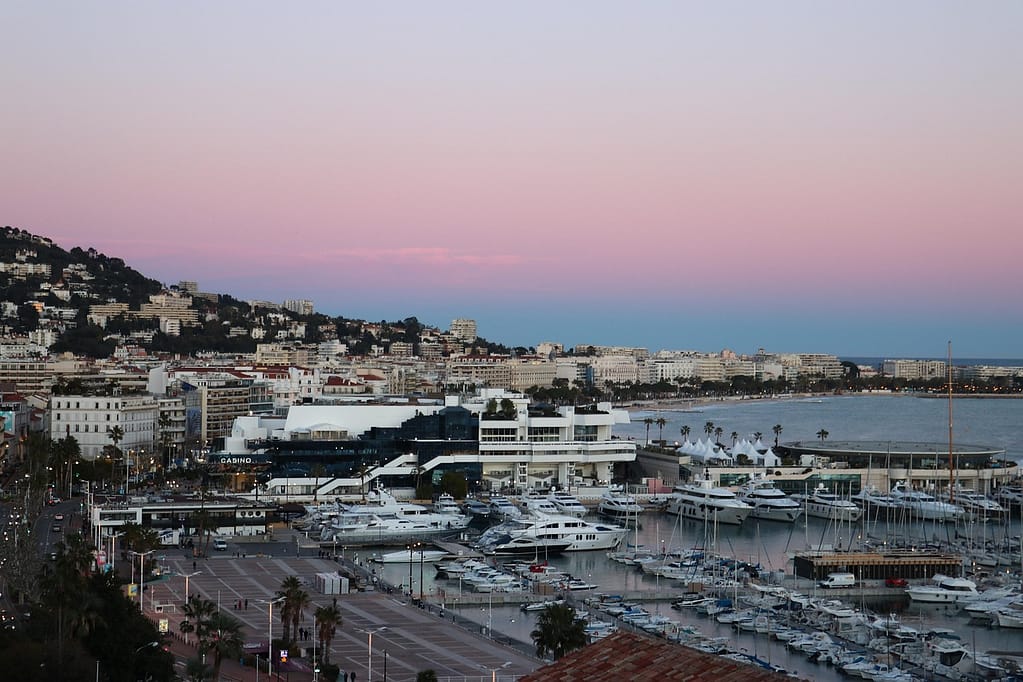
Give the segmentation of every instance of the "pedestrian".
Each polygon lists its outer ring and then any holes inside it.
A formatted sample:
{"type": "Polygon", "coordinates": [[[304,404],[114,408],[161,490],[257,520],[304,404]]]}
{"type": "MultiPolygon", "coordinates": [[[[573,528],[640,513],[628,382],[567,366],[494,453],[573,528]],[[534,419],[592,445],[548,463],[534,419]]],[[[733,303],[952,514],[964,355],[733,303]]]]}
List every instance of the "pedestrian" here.
{"type": "Polygon", "coordinates": [[[244,601],[244,609],[247,610],[248,608],[248,601],[247,597],[244,601]]]}
{"type": "Polygon", "coordinates": [[[197,562],[193,560],[193,571],[197,569],[197,562]]]}

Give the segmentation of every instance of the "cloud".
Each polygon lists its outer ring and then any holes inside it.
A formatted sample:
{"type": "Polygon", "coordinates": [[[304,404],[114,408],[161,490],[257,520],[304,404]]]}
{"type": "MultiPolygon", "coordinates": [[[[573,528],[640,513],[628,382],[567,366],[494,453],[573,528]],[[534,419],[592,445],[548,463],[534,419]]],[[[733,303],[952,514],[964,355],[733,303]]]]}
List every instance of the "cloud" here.
{"type": "Polygon", "coordinates": [[[407,265],[420,265],[432,267],[466,266],[479,267],[515,267],[523,264],[524,260],[520,255],[512,254],[463,252],[444,247],[405,247],[403,248],[376,248],[330,249],[306,255],[311,259],[335,261],[344,258],[369,263],[383,263],[407,265]]]}

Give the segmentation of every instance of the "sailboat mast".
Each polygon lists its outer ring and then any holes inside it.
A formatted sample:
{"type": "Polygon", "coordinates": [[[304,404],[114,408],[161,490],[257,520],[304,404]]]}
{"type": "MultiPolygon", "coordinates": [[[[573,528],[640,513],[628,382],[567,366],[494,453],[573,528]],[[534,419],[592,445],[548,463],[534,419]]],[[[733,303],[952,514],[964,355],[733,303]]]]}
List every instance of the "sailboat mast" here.
{"type": "Polygon", "coordinates": [[[947,374],[948,414],[948,440],[949,448],[948,457],[949,479],[949,500],[951,504],[955,504],[954,474],[953,443],[952,381],[952,365],[951,342],[949,340],[948,345],[947,374]]]}

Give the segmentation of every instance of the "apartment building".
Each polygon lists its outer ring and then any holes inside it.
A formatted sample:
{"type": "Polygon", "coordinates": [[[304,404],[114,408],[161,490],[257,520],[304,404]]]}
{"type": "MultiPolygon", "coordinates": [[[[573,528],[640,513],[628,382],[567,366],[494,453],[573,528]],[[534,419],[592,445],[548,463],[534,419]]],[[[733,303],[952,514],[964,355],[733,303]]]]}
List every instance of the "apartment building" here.
{"type": "Polygon", "coordinates": [[[155,397],[148,395],[116,395],[104,396],[82,395],[54,395],[49,402],[51,439],[56,440],[70,436],[78,442],[82,456],[88,459],[94,459],[101,454],[105,447],[115,445],[109,434],[114,427],[120,427],[123,436],[117,445],[122,451],[137,450],[153,450],[156,439],[159,406],[155,397]]]}

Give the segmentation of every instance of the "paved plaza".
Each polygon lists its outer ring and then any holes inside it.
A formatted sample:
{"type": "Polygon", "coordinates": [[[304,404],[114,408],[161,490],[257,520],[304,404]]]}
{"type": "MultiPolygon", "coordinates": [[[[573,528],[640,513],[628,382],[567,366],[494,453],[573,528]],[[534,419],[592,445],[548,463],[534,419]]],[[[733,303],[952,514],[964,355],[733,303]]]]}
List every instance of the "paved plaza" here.
{"type": "MultiPolygon", "coordinates": [[[[335,596],[344,619],[331,645],[330,661],[362,682],[372,680],[414,681],[419,671],[433,669],[440,680],[512,680],[541,666],[541,662],[487,638],[473,629],[455,624],[448,614],[416,607],[400,594],[370,591],[335,596]],[[370,635],[372,631],[372,672],[370,668],[370,635]]],[[[187,573],[188,590],[214,602],[246,624],[245,640],[266,642],[269,626],[269,603],[286,577],[298,576],[312,600],[299,626],[312,630],[315,608],[331,604],[335,597],[317,592],[314,577],[317,573],[336,572],[339,564],[329,559],[312,556],[294,557],[294,544],[289,552],[262,556],[230,551],[194,560],[176,548],[159,557],[159,564],[173,573],[167,578],[148,584],[144,597],[144,609],[156,620],[167,618],[171,632],[178,632],[185,595],[187,573]]],[[[256,680],[256,670],[233,664],[224,669],[225,679],[256,680]]],[[[278,612],[273,614],[273,637],[280,638],[283,630],[278,612]]],[[[296,681],[312,679],[311,673],[294,670],[289,677],[296,681]]],[[[312,647],[312,637],[301,645],[312,647]]],[[[265,668],[259,678],[266,678],[265,668]]]]}

